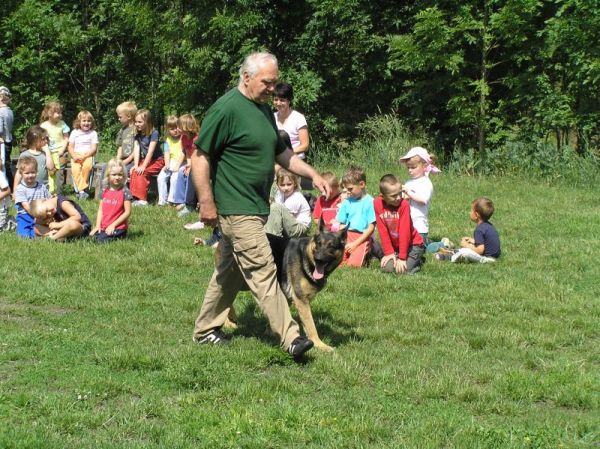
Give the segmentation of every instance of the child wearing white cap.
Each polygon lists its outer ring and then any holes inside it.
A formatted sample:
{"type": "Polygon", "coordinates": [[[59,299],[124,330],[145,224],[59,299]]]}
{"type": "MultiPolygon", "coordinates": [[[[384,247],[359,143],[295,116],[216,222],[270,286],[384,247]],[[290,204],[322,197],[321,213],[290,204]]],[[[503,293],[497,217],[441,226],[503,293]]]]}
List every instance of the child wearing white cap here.
{"type": "Polygon", "coordinates": [[[429,178],[429,173],[439,173],[440,169],[434,165],[434,158],[424,147],[413,147],[404,156],[400,158],[400,163],[404,164],[407,168],[410,179],[403,185],[403,193],[410,203],[410,213],[414,228],[418,231],[421,235],[427,247],[427,252],[437,252],[440,248],[451,245],[449,241],[445,239],[441,242],[431,242],[428,237],[429,231],[428,217],[430,204],[433,192],[433,186],[429,178]]]}

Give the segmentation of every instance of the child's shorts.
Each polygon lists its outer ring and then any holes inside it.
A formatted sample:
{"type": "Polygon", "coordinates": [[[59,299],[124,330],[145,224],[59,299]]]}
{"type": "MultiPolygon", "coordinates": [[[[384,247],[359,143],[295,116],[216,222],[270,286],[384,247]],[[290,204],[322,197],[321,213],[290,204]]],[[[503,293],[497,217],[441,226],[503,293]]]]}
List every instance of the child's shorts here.
{"type": "Polygon", "coordinates": [[[35,221],[33,217],[27,213],[18,213],[16,219],[17,224],[16,229],[16,233],[18,237],[27,239],[31,239],[35,238],[35,221]]]}

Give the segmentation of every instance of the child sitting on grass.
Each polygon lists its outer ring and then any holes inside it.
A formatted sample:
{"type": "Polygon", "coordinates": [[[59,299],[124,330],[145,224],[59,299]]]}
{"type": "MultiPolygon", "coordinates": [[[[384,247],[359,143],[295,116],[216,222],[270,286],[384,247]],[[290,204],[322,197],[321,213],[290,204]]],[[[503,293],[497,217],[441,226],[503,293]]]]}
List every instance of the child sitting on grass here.
{"type": "Polygon", "coordinates": [[[171,115],[165,119],[165,131],[167,135],[163,147],[164,166],[159,173],[157,179],[158,195],[158,206],[164,206],[170,203],[174,204],[175,191],[180,167],[184,159],[184,155],[182,147],[181,132],[179,125],[179,120],[177,116],[171,115]]]}
{"type": "MultiPolygon", "coordinates": [[[[48,189],[49,176],[53,175],[56,171],[48,145],[48,132],[39,125],[35,125],[27,130],[24,142],[25,149],[20,154],[19,159],[26,157],[30,157],[36,160],[36,179],[48,189]]],[[[21,175],[19,170],[14,177],[14,186],[13,191],[17,191],[17,187],[21,182],[21,175]]]]}
{"type": "Polygon", "coordinates": [[[363,244],[366,244],[364,259],[362,256],[357,263],[364,264],[367,255],[371,250],[370,240],[375,229],[375,224],[376,220],[372,197],[366,191],[366,175],[363,169],[356,167],[351,167],[344,175],[342,179],[343,184],[348,197],[342,202],[335,218],[331,223],[331,230],[335,232],[342,228],[348,228],[348,241],[345,248],[345,260],[341,263],[346,263],[346,257],[350,255],[363,244]]]}
{"type": "Polygon", "coordinates": [[[383,253],[381,261],[381,269],[385,272],[401,274],[413,274],[419,271],[424,260],[425,247],[421,236],[413,226],[410,214],[410,208],[408,200],[402,198],[402,186],[398,179],[392,174],[388,174],[381,177],[379,186],[381,195],[374,199],[374,205],[377,227],[381,242],[383,253]]]}
{"type": "Polygon", "coordinates": [[[329,171],[325,171],[321,175],[330,186],[331,192],[329,199],[322,195],[317,198],[312,216],[315,223],[318,224],[321,217],[323,217],[324,222],[327,229],[330,230],[331,219],[335,217],[343,199],[338,179],[334,173],[329,171]],[[331,214],[331,218],[328,216],[331,214]]]}
{"type": "Polygon", "coordinates": [[[128,226],[128,221],[131,211],[131,206],[132,196],[129,190],[125,186],[127,179],[127,172],[125,164],[119,157],[110,160],[107,164],[104,183],[105,187],[103,191],[97,214],[96,225],[89,235],[95,236],[97,243],[103,243],[126,237],[128,226]]]}
{"type": "Polygon", "coordinates": [[[461,248],[454,251],[447,251],[436,254],[436,259],[441,260],[451,260],[451,262],[463,262],[482,263],[495,262],[497,258],[501,256],[501,249],[499,236],[497,230],[489,220],[494,212],[494,206],[492,201],[487,198],[483,197],[474,200],[471,206],[470,219],[477,224],[474,233],[473,238],[467,236],[461,239],[461,248]]]}
{"type": "Polygon", "coordinates": [[[23,238],[32,239],[36,237],[35,226],[35,218],[30,214],[31,203],[35,200],[50,198],[51,194],[43,183],[37,180],[38,172],[38,164],[35,157],[26,155],[21,155],[17,164],[18,173],[15,177],[15,182],[19,181],[15,189],[15,204],[17,213],[16,218],[16,232],[18,237],[23,238]]]}
{"type": "Polygon", "coordinates": [[[137,107],[135,103],[130,101],[121,103],[117,106],[116,111],[119,121],[122,126],[117,135],[116,143],[117,147],[117,158],[123,161],[129,174],[133,166],[134,156],[134,147],[136,131],[134,123],[135,116],[137,112],[137,107]]]}
{"type": "Polygon", "coordinates": [[[293,238],[301,237],[307,234],[311,221],[310,207],[300,190],[300,182],[299,177],[284,169],[280,168],[276,176],[276,182],[278,190],[275,194],[274,201],[270,207],[270,213],[265,228],[265,232],[282,237],[293,238]]]}
{"type": "Polygon", "coordinates": [[[57,195],[48,199],[34,200],[31,204],[31,215],[37,220],[40,235],[44,236],[56,241],[63,241],[68,238],[84,237],[90,234],[91,227],[91,222],[80,206],[74,201],[62,195],[57,195]]]}
{"type": "Polygon", "coordinates": [[[77,193],[77,197],[81,200],[89,199],[88,187],[89,189],[90,176],[92,172],[94,163],[94,157],[97,152],[99,140],[97,131],[95,129],[95,123],[93,115],[88,110],[82,110],[78,114],[73,124],[74,129],[69,137],[68,150],[71,157],[71,170],[73,181],[73,185],[77,193]]]}

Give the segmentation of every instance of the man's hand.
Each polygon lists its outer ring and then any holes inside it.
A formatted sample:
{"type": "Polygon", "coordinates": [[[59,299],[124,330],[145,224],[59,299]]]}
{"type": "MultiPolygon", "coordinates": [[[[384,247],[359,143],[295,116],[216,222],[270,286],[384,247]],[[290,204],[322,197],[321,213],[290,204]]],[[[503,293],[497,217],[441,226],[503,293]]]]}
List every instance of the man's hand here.
{"type": "Polygon", "coordinates": [[[215,227],[218,225],[217,212],[216,206],[213,200],[206,200],[200,202],[199,220],[208,226],[215,227]]]}
{"type": "Polygon", "coordinates": [[[322,194],[325,195],[326,199],[329,199],[331,192],[330,186],[320,174],[316,173],[313,177],[312,180],[314,186],[317,187],[322,194]]]}

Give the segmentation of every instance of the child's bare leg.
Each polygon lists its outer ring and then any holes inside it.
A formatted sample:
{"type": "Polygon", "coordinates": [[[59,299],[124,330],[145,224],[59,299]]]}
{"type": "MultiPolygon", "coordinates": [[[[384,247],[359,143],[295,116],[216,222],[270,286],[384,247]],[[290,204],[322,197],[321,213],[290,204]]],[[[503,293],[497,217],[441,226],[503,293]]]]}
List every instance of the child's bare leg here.
{"type": "Polygon", "coordinates": [[[83,234],[84,229],[81,223],[73,220],[66,220],[63,226],[59,229],[57,231],[54,235],[50,236],[53,240],[61,240],[70,237],[74,237],[79,236],[83,234]]]}

